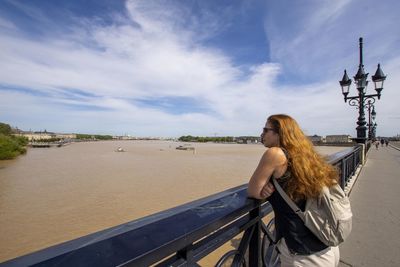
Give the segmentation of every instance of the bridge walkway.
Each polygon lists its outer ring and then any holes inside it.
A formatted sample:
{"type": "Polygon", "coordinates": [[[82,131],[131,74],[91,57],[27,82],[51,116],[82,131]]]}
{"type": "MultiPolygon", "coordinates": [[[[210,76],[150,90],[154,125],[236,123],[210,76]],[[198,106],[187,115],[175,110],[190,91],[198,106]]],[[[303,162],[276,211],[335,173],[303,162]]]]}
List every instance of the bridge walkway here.
{"type": "Polygon", "coordinates": [[[345,242],[340,247],[341,259],[339,267],[354,266],[400,266],[400,150],[393,147],[379,147],[378,151],[374,146],[369,150],[366,163],[352,189],[350,196],[353,214],[353,229],[351,234],[345,242]]]}

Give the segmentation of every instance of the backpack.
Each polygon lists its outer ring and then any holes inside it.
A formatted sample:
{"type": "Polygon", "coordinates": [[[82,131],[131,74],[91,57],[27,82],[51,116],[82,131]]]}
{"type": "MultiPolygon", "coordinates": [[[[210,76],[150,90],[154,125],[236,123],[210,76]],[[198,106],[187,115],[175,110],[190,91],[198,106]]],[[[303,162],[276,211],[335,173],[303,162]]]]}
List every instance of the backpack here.
{"type": "Polygon", "coordinates": [[[275,178],[271,177],[274,186],[285,201],[302,220],[307,228],[321,241],[328,246],[336,246],[343,242],[347,238],[351,231],[352,227],[352,215],[350,201],[341,187],[337,184],[331,187],[324,187],[319,197],[317,198],[308,198],[306,201],[305,211],[303,212],[289,197],[284,191],[275,178]]]}

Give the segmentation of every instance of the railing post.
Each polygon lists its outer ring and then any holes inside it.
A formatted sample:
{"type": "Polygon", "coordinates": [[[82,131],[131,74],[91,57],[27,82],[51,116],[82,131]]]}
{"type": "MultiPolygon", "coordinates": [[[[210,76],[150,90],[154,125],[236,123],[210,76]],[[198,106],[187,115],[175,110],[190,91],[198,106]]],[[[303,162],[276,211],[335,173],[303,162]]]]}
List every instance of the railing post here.
{"type": "Polygon", "coordinates": [[[357,161],[357,157],[356,153],[354,153],[352,154],[353,164],[353,172],[352,170],[353,175],[354,175],[356,171],[358,166],[357,161]]]}
{"type": "Polygon", "coordinates": [[[347,164],[345,159],[344,157],[341,161],[341,178],[340,176],[341,181],[339,182],[341,182],[341,186],[344,191],[345,186],[346,174],[346,166],[347,164]]]}
{"type": "Polygon", "coordinates": [[[194,263],[193,256],[193,244],[192,244],[177,252],[177,256],[186,260],[186,262],[187,266],[198,266],[195,261],[194,263]]]}
{"type": "Polygon", "coordinates": [[[250,240],[249,249],[249,266],[259,267],[262,263],[261,252],[261,231],[262,233],[261,226],[261,202],[257,201],[259,206],[251,211],[250,212],[250,220],[258,217],[258,221],[254,224],[254,230],[250,240]]]}
{"type": "Polygon", "coordinates": [[[366,152],[365,144],[359,144],[362,146],[361,151],[362,151],[361,156],[361,163],[364,164],[365,164],[367,151],[366,152]]]}

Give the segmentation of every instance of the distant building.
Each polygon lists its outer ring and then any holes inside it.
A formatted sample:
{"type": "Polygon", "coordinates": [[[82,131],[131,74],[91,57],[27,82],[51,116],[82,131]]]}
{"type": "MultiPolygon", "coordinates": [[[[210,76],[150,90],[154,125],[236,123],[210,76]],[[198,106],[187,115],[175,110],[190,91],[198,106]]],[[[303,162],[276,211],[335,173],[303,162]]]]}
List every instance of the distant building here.
{"type": "Polygon", "coordinates": [[[322,136],[314,135],[312,136],[308,136],[308,138],[312,141],[310,142],[317,143],[321,143],[325,140],[324,139],[322,136]]]}
{"type": "Polygon", "coordinates": [[[120,140],[134,140],[137,138],[129,135],[125,135],[123,136],[113,136],[113,139],[120,140]]]}
{"type": "Polygon", "coordinates": [[[261,138],[260,137],[248,136],[241,136],[239,137],[235,137],[234,141],[238,143],[245,144],[249,144],[253,143],[256,144],[260,142],[261,142],[261,138]]]}
{"type": "Polygon", "coordinates": [[[19,133],[15,134],[15,135],[27,137],[29,141],[42,140],[54,138],[67,139],[74,139],[76,138],[76,134],[58,134],[51,132],[43,131],[45,132],[30,132],[20,131],[19,133]]]}
{"type": "Polygon", "coordinates": [[[351,143],[352,141],[351,136],[349,135],[327,135],[326,138],[326,143],[351,143]]]}
{"type": "Polygon", "coordinates": [[[29,141],[40,140],[46,139],[55,138],[55,134],[50,132],[45,131],[43,132],[25,132],[21,131],[20,133],[16,134],[17,135],[27,137],[29,141]]]}

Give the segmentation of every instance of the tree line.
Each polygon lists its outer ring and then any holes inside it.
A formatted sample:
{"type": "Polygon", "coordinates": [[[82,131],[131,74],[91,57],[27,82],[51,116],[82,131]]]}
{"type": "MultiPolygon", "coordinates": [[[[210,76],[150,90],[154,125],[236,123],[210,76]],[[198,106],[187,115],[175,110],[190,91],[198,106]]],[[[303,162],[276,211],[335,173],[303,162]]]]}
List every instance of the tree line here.
{"type": "Polygon", "coordinates": [[[83,134],[76,134],[76,138],[82,140],[111,140],[114,138],[110,135],[99,135],[83,134]]]}
{"type": "Polygon", "coordinates": [[[230,136],[220,137],[205,137],[186,135],[188,136],[182,136],[178,138],[179,141],[186,142],[234,142],[234,138],[230,136]]]}
{"type": "Polygon", "coordinates": [[[13,132],[11,127],[8,124],[0,122],[0,160],[12,159],[16,157],[21,154],[25,154],[26,152],[26,147],[28,143],[28,139],[26,137],[20,136],[16,136],[12,135],[13,132]]]}

